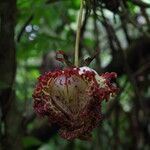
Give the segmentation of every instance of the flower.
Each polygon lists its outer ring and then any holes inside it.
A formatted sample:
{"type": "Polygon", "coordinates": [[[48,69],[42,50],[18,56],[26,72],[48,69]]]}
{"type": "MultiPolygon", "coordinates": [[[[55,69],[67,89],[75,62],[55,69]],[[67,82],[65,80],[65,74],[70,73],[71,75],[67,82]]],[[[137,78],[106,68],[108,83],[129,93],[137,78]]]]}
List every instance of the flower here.
{"type": "Polygon", "coordinates": [[[104,99],[108,100],[110,96],[115,94],[119,90],[116,86],[111,83],[111,79],[118,77],[115,72],[102,74],[101,76],[94,70],[88,67],[83,67],[79,68],[75,67],[46,73],[40,77],[35,89],[33,93],[34,105],[34,109],[37,114],[41,116],[47,116],[50,123],[56,123],[59,127],[59,134],[64,138],[70,140],[75,138],[84,139],[90,139],[91,135],[91,131],[97,126],[100,121],[102,117],[101,112],[101,103],[104,99]]]}

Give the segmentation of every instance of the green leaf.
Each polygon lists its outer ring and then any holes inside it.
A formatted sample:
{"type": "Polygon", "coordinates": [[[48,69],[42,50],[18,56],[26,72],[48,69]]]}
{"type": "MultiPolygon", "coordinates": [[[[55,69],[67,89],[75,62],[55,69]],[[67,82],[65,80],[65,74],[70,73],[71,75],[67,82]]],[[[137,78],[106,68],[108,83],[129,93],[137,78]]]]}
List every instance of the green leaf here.
{"type": "Polygon", "coordinates": [[[85,40],[84,38],[84,43],[86,46],[93,47],[95,46],[95,41],[91,39],[87,38],[85,40]]]}
{"type": "Polygon", "coordinates": [[[80,0],[73,0],[72,3],[72,7],[75,9],[79,9],[80,5],[80,0]]]}
{"type": "Polygon", "coordinates": [[[28,148],[34,146],[38,146],[42,144],[44,142],[42,142],[36,138],[31,136],[27,136],[29,137],[25,137],[22,139],[22,143],[24,147],[24,148],[28,148]]]}

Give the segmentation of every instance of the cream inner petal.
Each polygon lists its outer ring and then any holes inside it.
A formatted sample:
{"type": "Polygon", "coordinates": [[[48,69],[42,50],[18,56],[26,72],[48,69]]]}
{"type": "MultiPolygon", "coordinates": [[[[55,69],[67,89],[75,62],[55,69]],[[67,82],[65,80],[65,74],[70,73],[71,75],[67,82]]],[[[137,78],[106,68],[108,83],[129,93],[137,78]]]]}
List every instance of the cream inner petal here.
{"type": "Polygon", "coordinates": [[[87,94],[86,90],[88,87],[89,86],[88,83],[81,78],[75,75],[69,76],[71,77],[65,77],[67,76],[63,75],[59,77],[57,77],[52,83],[51,81],[51,86],[50,95],[61,108],[69,113],[71,113],[74,115],[78,115],[84,108],[89,101],[90,101],[91,97],[87,94]]]}

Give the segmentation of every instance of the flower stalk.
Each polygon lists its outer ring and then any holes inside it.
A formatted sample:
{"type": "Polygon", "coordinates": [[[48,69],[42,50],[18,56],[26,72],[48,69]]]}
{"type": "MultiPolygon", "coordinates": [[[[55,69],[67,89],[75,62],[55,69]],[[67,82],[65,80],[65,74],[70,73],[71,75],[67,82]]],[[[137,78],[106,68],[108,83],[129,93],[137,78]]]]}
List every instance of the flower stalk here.
{"type": "Polygon", "coordinates": [[[83,0],[81,0],[80,7],[80,8],[77,24],[77,31],[76,35],[75,50],[74,64],[77,68],[79,65],[79,50],[80,36],[82,22],[83,10],[83,0]]]}

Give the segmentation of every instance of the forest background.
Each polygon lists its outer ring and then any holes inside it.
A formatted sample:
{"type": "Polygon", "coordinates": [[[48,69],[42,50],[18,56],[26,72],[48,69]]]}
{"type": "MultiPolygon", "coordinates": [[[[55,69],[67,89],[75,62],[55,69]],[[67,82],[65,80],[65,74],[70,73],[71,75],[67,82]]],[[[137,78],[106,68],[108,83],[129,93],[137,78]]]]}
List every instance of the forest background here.
{"type": "Polygon", "coordinates": [[[61,68],[65,66],[54,59],[56,50],[63,50],[73,62],[74,49],[77,26],[77,17],[80,5],[80,0],[4,0],[0,0],[0,144],[0,149],[5,150],[91,150],[110,150],[122,150],[126,149],[145,150],[150,150],[149,136],[150,132],[150,0],[86,0],[86,4],[84,8],[84,12],[83,23],[81,28],[80,49],[80,58],[84,59],[93,55],[96,51],[100,52],[90,66],[99,73],[115,71],[118,75],[117,84],[120,89],[119,94],[113,99],[106,103],[104,102],[102,107],[103,115],[103,121],[99,124],[98,128],[94,130],[92,141],[81,141],[77,139],[72,141],[65,140],[59,137],[57,133],[57,128],[47,123],[47,121],[36,116],[32,107],[33,102],[32,97],[33,90],[37,81],[37,77],[47,71],[52,71],[59,67],[61,68]]]}

